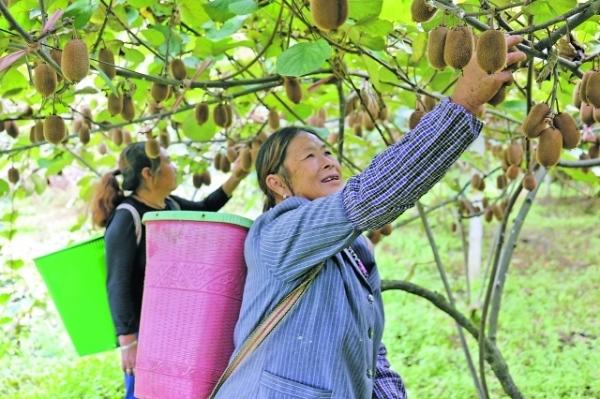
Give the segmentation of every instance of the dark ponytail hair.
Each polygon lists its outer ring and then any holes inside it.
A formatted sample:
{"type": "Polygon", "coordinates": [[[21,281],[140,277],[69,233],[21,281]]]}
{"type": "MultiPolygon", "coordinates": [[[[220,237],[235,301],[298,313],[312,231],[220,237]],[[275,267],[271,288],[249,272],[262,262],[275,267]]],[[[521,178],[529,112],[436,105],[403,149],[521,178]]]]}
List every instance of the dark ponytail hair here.
{"type": "Polygon", "coordinates": [[[276,200],[274,195],[268,187],[266,181],[267,176],[271,174],[279,174],[288,182],[288,172],[284,166],[288,146],[295,136],[301,133],[308,133],[316,136],[321,139],[319,135],[312,129],[308,127],[298,126],[290,126],[278,130],[269,136],[267,140],[262,144],[258,153],[255,164],[258,182],[261,189],[266,196],[266,198],[263,210],[265,212],[276,205],[276,200]]]}
{"type": "Polygon", "coordinates": [[[147,166],[153,174],[160,168],[160,157],[152,159],[146,155],[144,142],[128,144],[120,154],[118,164],[119,168],[104,175],[96,186],[92,202],[92,220],[94,225],[101,227],[105,227],[108,220],[116,207],[122,202],[125,197],[124,191],[130,191],[134,192],[141,186],[142,180],[142,170],[147,166]],[[123,182],[121,186],[117,179],[118,174],[123,176],[123,182]]]}

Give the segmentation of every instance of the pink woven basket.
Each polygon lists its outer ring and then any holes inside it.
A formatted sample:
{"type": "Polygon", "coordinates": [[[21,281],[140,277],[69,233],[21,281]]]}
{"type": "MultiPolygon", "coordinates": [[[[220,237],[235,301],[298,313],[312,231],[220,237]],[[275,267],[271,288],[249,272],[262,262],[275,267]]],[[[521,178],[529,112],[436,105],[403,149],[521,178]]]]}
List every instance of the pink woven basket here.
{"type": "Polygon", "coordinates": [[[237,216],[205,212],[168,211],[145,214],[146,231],[147,260],[136,367],[135,397],[146,399],[203,399],[209,395],[227,365],[233,349],[233,331],[239,314],[246,271],[243,254],[244,242],[251,221],[237,216]]]}

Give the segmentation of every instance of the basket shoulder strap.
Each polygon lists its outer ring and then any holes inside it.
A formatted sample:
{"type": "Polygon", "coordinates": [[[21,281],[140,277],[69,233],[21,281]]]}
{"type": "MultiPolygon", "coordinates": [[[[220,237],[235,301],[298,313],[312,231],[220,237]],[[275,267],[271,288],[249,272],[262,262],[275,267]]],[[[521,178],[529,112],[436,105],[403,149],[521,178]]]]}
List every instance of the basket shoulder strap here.
{"type": "Polygon", "coordinates": [[[323,262],[312,269],[295,289],[283,298],[276,306],[267,317],[265,317],[249,336],[221,376],[208,399],[213,399],[224,382],[237,368],[245,359],[251,355],[292,309],[296,303],[300,300],[323,267],[323,262]]]}
{"type": "Polygon", "coordinates": [[[124,209],[130,212],[134,221],[136,238],[136,246],[140,244],[142,236],[142,232],[141,219],[139,213],[135,207],[130,204],[126,203],[120,203],[115,209],[124,209]]]}

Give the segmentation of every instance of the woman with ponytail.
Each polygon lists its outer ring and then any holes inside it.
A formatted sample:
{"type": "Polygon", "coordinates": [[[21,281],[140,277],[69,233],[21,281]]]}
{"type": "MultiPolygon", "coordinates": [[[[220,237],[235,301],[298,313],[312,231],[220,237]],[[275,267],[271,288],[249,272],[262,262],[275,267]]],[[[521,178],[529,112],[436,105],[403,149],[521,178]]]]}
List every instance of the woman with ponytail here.
{"type": "Polygon", "coordinates": [[[105,239],[107,267],[107,288],[111,314],[116,328],[118,343],[121,349],[122,367],[125,373],[126,399],[133,398],[136,349],[141,310],[142,294],[146,260],[145,239],[145,228],[141,227],[141,239],[138,244],[135,223],[132,211],[127,209],[133,207],[141,219],[147,211],[174,210],[217,211],[225,205],[240,182],[247,174],[239,164],[234,164],[232,174],[224,184],[201,201],[191,201],[169,194],[177,187],[176,170],[166,152],[162,149],[159,158],[152,159],[147,156],[144,142],[129,144],[119,156],[118,169],[104,175],[96,188],[92,205],[92,217],[95,225],[106,228],[105,239]],[[123,176],[120,184],[117,176],[123,176]]]}

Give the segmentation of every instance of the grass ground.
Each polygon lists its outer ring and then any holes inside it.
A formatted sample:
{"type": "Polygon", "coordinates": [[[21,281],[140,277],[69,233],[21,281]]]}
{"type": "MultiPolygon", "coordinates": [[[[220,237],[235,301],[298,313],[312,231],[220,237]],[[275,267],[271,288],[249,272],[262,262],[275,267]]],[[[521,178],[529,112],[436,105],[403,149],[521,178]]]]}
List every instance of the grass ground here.
{"type": "MultiPolygon", "coordinates": [[[[600,201],[564,198],[559,200],[542,199],[534,205],[523,229],[508,277],[500,320],[498,344],[510,368],[512,376],[526,398],[600,398],[600,353],[598,346],[600,331],[600,264],[598,260],[600,201]]],[[[13,337],[0,337],[0,343],[10,349],[0,360],[0,398],[5,399],[111,399],[121,397],[121,376],[117,352],[78,359],[66,338],[56,314],[41,311],[33,314],[32,323],[35,332],[30,339],[17,343],[13,337]]],[[[395,291],[384,293],[387,320],[384,338],[393,367],[402,374],[412,399],[461,399],[476,398],[453,321],[423,299],[403,292],[395,291]]],[[[442,293],[442,287],[425,235],[417,221],[396,231],[377,246],[377,257],[383,278],[404,279],[442,293]]],[[[462,264],[462,252],[459,238],[449,231],[450,220],[447,212],[437,210],[430,219],[446,267],[461,310],[475,309],[481,281],[472,282],[471,302],[468,299],[462,264]]],[[[493,399],[505,397],[492,374],[487,373],[493,399]]],[[[469,340],[473,356],[477,356],[475,342],[469,340]]],[[[493,227],[486,225],[487,244],[493,227]]]]}

